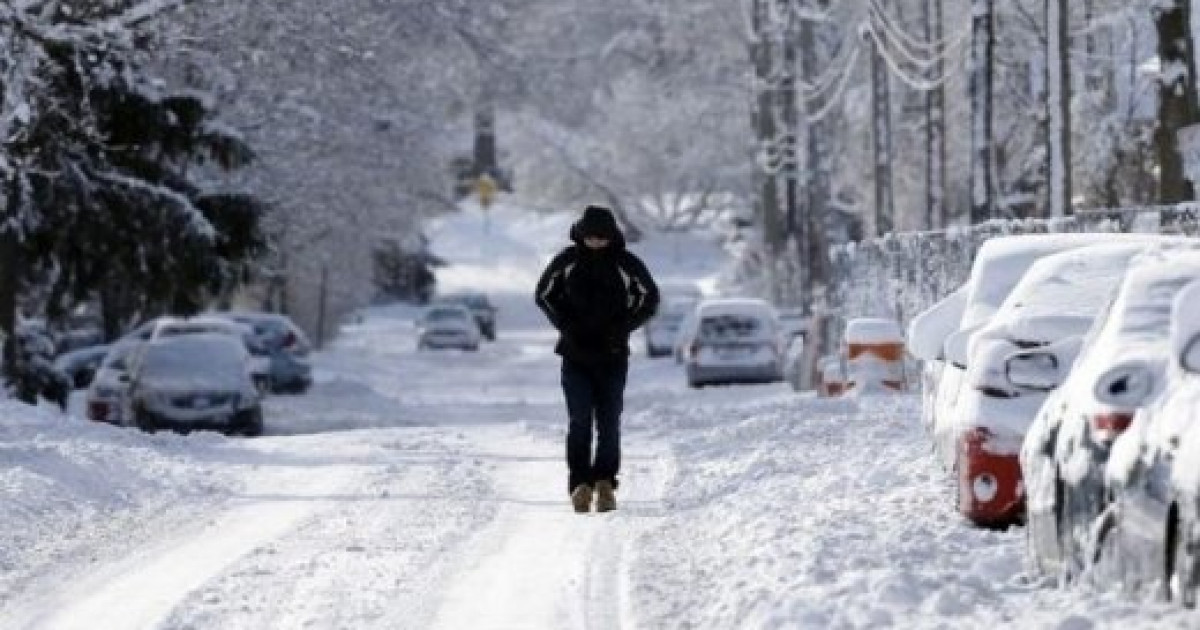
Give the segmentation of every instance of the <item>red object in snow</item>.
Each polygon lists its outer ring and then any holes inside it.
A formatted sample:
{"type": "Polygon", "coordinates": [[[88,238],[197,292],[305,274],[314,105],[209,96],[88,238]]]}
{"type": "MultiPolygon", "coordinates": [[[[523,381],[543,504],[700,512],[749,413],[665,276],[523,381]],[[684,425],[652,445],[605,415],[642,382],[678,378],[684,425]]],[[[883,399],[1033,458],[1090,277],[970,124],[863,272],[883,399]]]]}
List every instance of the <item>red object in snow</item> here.
{"type": "Polygon", "coordinates": [[[987,428],[976,428],[961,436],[957,461],[957,475],[959,498],[958,506],[961,513],[975,524],[985,526],[1003,526],[1021,522],[1024,518],[1025,496],[1018,454],[998,452],[988,449],[988,444],[994,442],[995,436],[987,428]]]}

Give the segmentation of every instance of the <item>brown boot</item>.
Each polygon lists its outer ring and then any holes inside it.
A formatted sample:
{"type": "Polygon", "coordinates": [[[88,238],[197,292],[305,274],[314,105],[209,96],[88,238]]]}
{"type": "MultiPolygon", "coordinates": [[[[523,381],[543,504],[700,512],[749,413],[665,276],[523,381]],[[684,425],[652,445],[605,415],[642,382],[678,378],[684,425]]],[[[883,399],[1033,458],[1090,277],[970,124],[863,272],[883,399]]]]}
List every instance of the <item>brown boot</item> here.
{"type": "Polygon", "coordinates": [[[578,484],[571,494],[571,499],[575,512],[580,513],[586,513],[590,511],[591,504],[593,496],[593,490],[591,486],[587,484],[578,484]]]}
{"type": "Polygon", "coordinates": [[[613,485],[610,481],[599,481],[596,483],[597,505],[597,512],[606,512],[615,510],[617,507],[615,495],[615,489],[613,485]]]}

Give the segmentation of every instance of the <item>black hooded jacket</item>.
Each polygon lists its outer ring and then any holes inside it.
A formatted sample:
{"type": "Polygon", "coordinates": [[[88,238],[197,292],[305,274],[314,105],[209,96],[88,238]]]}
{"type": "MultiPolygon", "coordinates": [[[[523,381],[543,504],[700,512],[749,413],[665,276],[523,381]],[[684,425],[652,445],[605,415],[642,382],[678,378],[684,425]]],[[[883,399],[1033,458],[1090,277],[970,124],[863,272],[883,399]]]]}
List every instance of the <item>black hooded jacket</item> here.
{"type": "Polygon", "coordinates": [[[537,285],[535,297],[537,304],[561,334],[555,350],[565,358],[584,363],[624,362],[629,354],[628,340],[631,333],[646,322],[656,311],[659,301],[658,288],[642,261],[626,249],[626,241],[609,209],[590,205],[580,220],[572,226],[570,237],[575,244],[561,251],[545,269],[537,285]],[[602,236],[609,239],[608,246],[594,251],[584,244],[584,236],[602,236]]]}

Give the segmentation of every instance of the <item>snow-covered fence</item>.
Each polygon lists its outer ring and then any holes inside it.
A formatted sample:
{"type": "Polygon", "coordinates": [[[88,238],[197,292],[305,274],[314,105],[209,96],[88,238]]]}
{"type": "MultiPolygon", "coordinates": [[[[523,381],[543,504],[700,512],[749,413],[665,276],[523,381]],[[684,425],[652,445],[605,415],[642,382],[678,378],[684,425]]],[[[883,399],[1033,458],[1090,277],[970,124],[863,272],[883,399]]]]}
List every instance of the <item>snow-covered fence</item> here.
{"type": "Polygon", "coordinates": [[[1200,235],[1200,204],[1190,203],[1174,206],[1155,206],[1078,211],[1074,216],[1051,220],[998,220],[967,228],[954,228],[942,231],[900,233],[832,248],[832,274],[829,290],[829,304],[833,317],[843,322],[856,317],[886,317],[907,324],[909,319],[958,287],[968,276],[975,253],[983,242],[992,237],[1013,234],[1067,232],[1141,232],[1200,235]]]}

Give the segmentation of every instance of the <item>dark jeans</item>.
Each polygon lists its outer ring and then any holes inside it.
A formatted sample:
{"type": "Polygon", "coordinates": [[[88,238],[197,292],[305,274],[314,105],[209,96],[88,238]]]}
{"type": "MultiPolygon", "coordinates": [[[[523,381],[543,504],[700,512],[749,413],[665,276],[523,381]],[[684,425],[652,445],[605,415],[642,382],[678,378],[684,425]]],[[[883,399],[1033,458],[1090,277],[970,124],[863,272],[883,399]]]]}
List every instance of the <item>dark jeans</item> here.
{"type": "Polygon", "coordinates": [[[562,385],[566,400],[569,419],[566,448],[569,473],[568,493],[580,484],[594,485],[596,481],[607,480],[616,485],[620,464],[620,418],[623,408],[623,397],[629,363],[624,360],[609,363],[587,364],[564,359],[562,363],[562,385]],[[593,430],[596,436],[596,446],[594,458],[592,450],[593,430]]]}

